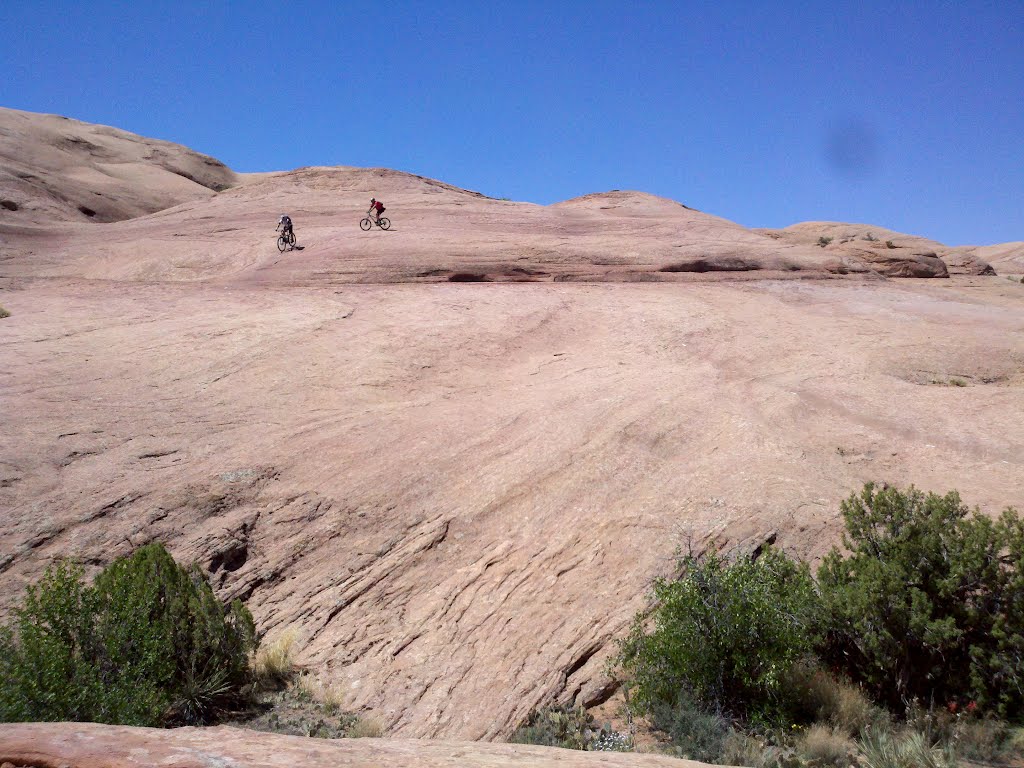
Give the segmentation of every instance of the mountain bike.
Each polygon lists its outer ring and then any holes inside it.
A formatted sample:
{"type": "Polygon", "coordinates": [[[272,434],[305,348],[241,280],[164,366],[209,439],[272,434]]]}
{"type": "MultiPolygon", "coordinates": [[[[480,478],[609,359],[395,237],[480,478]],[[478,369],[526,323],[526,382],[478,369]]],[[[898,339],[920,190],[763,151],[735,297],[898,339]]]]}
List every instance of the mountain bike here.
{"type": "Polygon", "coordinates": [[[369,231],[375,223],[383,230],[389,230],[391,223],[387,217],[380,217],[379,221],[374,219],[368,215],[360,221],[360,228],[364,231],[369,231]]]}
{"type": "Polygon", "coordinates": [[[282,233],[277,240],[277,246],[280,252],[284,252],[286,250],[292,250],[295,248],[296,240],[294,231],[289,230],[282,233]]]}

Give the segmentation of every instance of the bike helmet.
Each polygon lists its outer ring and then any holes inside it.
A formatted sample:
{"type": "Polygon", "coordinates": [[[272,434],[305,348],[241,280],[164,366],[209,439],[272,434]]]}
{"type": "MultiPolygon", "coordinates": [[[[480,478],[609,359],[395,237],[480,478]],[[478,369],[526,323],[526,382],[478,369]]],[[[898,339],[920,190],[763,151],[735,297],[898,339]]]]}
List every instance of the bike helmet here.
{"type": "Polygon", "coordinates": [[[371,203],[376,202],[375,198],[372,197],[371,199],[371,203]]]}

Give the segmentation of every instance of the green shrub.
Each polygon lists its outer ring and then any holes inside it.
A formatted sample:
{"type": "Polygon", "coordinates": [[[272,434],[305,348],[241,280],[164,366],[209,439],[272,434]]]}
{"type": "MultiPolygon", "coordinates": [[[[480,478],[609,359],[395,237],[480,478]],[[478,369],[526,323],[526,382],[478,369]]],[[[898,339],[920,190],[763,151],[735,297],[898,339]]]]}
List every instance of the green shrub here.
{"type": "Polygon", "coordinates": [[[820,236],[816,244],[823,248],[830,244],[833,240],[833,237],[820,236]]]}
{"type": "Polygon", "coordinates": [[[593,718],[584,708],[560,707],[552,707],[531,712],[526,722],[515,731],[510,741],[514,743],[530,744],[559,747],[570,749],[585,750],[590,740],[594,722],[593,718]]]}
{"type": "Polygon", "coordinates": [[[734,741],[729,738],[730,729],[728,721],[723,717],[703,711],[684,693],[680,693],[673,702],[655,701],[651,706],[649,712],[652,726],[668,736],[677,756],[704,762],[716,762],[723,757],[727,743],[732,746],[734,741]]]}
{"type": "Polygon", "coordinates": [[[530,744],[580,750],[603,751],[631,751],[632,745],[630,738],[613,730],[610,724],[597,728],[593,717],[583,708],[561,706],[532,711],[526,722],[515,731],[509,741],[515,743],[530,744]]]}
{"type": "Polygon", "coordinates": [[[190,571],[180,567],[160,544],[150,544],[107,567],[90,587],[83,583],[81,570],[64,562],[49,568],[38,586],[29,586],[23,606],[15,611],[14,625],[0,629],[0,721],[86,721],[140,725],[207,722],[217,709],[233,702],[249,679],[248,657],[256,642],[249,612],[237,601],[227,608],[217,601],[208,582],[194,566],[190,571]]]}
{"type": "Polygon", "coordinates": [[[0,307],[0,319],[6,318],[10,316],[10,313],[6,309],[1,306],[0,307]]]}
{"type": "Polygon", "coordinates": [[[830,622],[823,647],[826,660],[865,685],[875,698],[898,711],[912,701],[965,704],[974,701],[981,712],[994,712],[1004,717],[1020,715],[1024,698],[1024,667],[1018,663],[1024,652],[1024,522],[1009,508],[996,520],[969,511],[954,491],[944,496],[868,486],[842,503],[847,556],[834,549],[825,559],[817,575],[830,622]]]}
{"type": "Polygon", "coordinates": [[[730,562],[714,553],[698,558],[686,557],[681,560],[682,574],[676,581],[657,580],[654,585],[655,605],[648,634],[646,617],[638,616],[619,660],[633,680],[638,706],[649,709],[658,702],[674,706],[681,691],[692,697],[695,704],[708,712],[720,712],[769,723],[781,719],[785,705],[781,682],[788,669],[812,649],[819,610],[818,596],[807,565],[794,562],[782,552],[770,548],[756,558],[744,554],[730,562]]]}

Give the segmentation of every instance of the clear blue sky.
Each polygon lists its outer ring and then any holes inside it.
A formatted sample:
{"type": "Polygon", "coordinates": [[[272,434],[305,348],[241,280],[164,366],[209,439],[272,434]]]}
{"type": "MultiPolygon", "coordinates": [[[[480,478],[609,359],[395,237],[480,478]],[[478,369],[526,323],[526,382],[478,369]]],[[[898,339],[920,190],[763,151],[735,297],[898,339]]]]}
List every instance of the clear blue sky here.
{"type": "Polygon", "coordinates": [[[866,222],[959,245],[1024,240],[1024,0],[933,2],[641,2],[498,0],[410,2],[71,2],[5,0],[0,6],[0,106],[67,115],[185,144],[243,171],[290,169],[306,165],[385,166],[415,172],[495,196],[545,203],[612,188],[647,190],[750,226],[779,226],[814,219],[866,222]]]}

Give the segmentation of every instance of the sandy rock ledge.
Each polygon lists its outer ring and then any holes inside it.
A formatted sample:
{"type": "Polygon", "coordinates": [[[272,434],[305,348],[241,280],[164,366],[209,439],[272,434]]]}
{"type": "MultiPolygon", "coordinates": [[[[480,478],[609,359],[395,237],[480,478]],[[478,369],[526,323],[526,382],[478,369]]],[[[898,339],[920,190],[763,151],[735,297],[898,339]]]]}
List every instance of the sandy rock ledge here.
{"type": "Polygon", "coordinates": [[[525,745],[404,739],[356,739],[326,740],[264,733],[222,726],[211,728],[184,728],[169,730],[75,723],[0,724],[0,764],[41,768],[139,768],[143,766],[164,766],[168,768],[311,768],[408,768],[413,765],[423,768],[528,766],[570,768],[624,767],[641,768],[697,768],[704,763],[646,754],[587,752],[525,745]]]}

